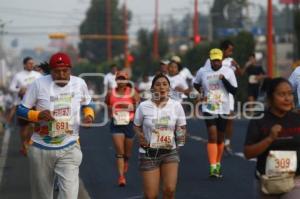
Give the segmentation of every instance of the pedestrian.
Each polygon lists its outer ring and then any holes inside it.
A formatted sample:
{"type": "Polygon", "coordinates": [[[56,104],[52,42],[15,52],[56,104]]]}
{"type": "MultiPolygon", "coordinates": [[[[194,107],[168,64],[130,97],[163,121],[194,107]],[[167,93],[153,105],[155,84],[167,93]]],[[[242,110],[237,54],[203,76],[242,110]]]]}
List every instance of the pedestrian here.
{"type": "MultiPolygon", "coordinates": [[[[34,81],[42,76],[40,73],[33,70],[35,65],[33,58],[29,57],[25,57],[23,60],[24,70],[15,74],[11,82],[9,89],[15,96],[15,105],[10,111],[9,117],[11,118],[14,114],[17,107],[20,103],[23,97],[24,96],[29,85],[33,83],[34,81]]],[[[32,133],[30,130],[30,122],[27,121],[21,118],[18,118],[18,124],[20,128],[20,134],[21,142],[20,153],[25,156],[26,156],[27,153],[28,143],[30,139],[32,133]]]]}
{"type": "Polygon", "coordinates": [[[288,80],[280,77],[269,81],[269,88],[267,91],[267,95],[268,109],[258,118],[250,120],[245,141],[244,151],[245,157],[249,159],[253,158],[257,158],[256,167],[256,177],[258,198],[265,199],[296,199],[300,198],[300,169],[299,165],[300,139],[300,115],[292,111],[294,106],[293,93],[292,87],[288,80]]]}
{"type": "Polygon", "coordinates": [[[187,83],[183,77],[179,74],[180,69],[181,70],[180,66],[181,67],[177,62],[173,61],[172,60],[169,64],[168,69],[168,74],[167,76],[170,82],[171,89],[170,92],[170,96],[171,98],[180,102],[182,102],[185,97],[186,99],[188,94],[189,96],[190,91],[189,87],[187,83]]]}
{"type": "Polygon", "coordinates": [[[222,66],[223,52],[219,49],[210,49],[210,57],[211,67],[203,67],[199,69],[194,80],[194,87],[201,93],[203,89],[204,100],[205,99],[202,105],[202,111],[207,128],[208,132],[208,139],[207,150],[210,167],[209,175],[214,178],[218,178],[222,177],[221,166],[221,162],[224,149],[224,134],[225,132],[229,114],[230,114],[230,99],[229,94],[235,95],[237,88],[237,83],[235,75],[233,71],[227,67],[222,66]]]}
{"type": "MultiPolygon", "coordinates": [[[[257,61],[255,57],[255,54],[254,53],[250,55],[248,60],[243,69],[247,75],[248,79],[248,102],[252,103],[256,101],[258,97],[260,89],[262,86],[264,79],[267,77],[262,67],[263,66],[258,65],[257,61]]],[[[251,105],[250,103],[250,107],[254,107],[251,105]]]]}
{"type": "Polygon", "coordinates": [[[103,82],[105,90],[105,92],[109,92],[107,91],[114,89],[117,85],[115,80],[117,71],[118,71],[118,68],[116,64],[112,64],[110,67],[110,72],[105,75],[104,78],[103,82]]]}
{"type": "Polygon", "coordinates": [[[136,107],[140,100],[139,96],[137,92],[133,87],[133,85],[129,84],[128,74],[123,71],[118,71],[116,74],[116,79],[117,87],[109,91],[106,97],[106,103],[109,110],[109,114],[111,118],[110,130],[112,134],[113,143],[116,153],[116,160],[119,177],[118,180],[118,186],[125,186],[127,182],[126,181],[125,174],[128,170],[128,164],[132,151],[133,141],[134,137],[133,124],[134,115],[136,107]]]}
{"type": "Polygon", "coordinates": [[[171,199],[175,198],[175,193],[177,181],[179,161],[178,147],[183,146],[185,141],[186,121],[184,111],[180,102],[171,99],[168,94],[171,88],[168,78],[162,74],[158,74],[153,78],[151,89],[153,95],[152,99],[142,102],[137,108],[134,122],[136,135],[139,137],[139,167],[143,180],[144,197],[150,199],[158,198],[160,186],[162,183],[162,194],[164,199],[171,199]]]}
{"type": "Polygon", "coordinates": [[[17,111],[18,116],[31,122],[35,123],[34,133],[31,138],[31,144],[28,150],[30,173],[31,199],[53,199],[54,180],[57,176],[59,189],[58,199],[74,199],[78,197],[79,185],[79,169],[82,159],[82,154],[79,143],[79,127],[81,122],[85,125],[90,125],[94,119],[94,112],[92,106],[91,97],[89,96],[87,86],[83,79],[71,75],[71,70],[72,64],[68,55],[64,53],[56,53],[51,56],[49,63],[51,70],[51,74],[42,77],[33,82],[26,93],[17,111]],[[81,116],[81,111],[83,114],[83,119],[81,116]]]}

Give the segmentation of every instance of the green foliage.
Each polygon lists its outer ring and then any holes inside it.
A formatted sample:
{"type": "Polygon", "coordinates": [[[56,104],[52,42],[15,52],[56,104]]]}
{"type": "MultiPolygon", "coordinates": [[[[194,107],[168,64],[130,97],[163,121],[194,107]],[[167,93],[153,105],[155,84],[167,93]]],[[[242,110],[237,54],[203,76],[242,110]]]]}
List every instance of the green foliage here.
{"type": "MultiPolygon", "coordinates": [[[[97,34],[106,35],[106,18],[107,20],[106,11],[106,0],[92,0],[91,5],[86,15],[85,19],[80,26],[80,34],[84,35],[85,34],[97,34]]],[[[80,53],[81,56],[90,60],[94,63],[100,63],[106,60],[107,54],[106,50],[107,40],[82,40],[79,45],[80,53]]],[[[122,9],[118,8],[118,0],[110,0],[111,8],[111,23],[112,35],[118,35],[123,34],[124,30],[123,29],[123,13],[122,9]]],[[[118,55],[123,53],[124,41],[116,41],[112,40],[112,55],[118,55]]]]}
{"type": "MultiPolygon", "coordinates": [[[[137,34],[138,34],[138,42],[139,44],[135,50],[134,48],[132,53],[135,58],[135,60],[133,64],[133,70],[134,76],[141,76],[141,75],[146,73],[150,74],[154,74],[159,68],[159,60],[155,60],[154,61],[152,51],[153,53],[153,32],[150,32],[144,29],[140,29],[137,34]]],[[[166,33],[162,28],[159,32],[159,51],[160,57],[165,57],[169,50],[168,37],[166,33]]]]}
{"type": "Polygon", "coordinates": [[[294,25],[296,40],[297,51],[296,52],[296,56],[299,60],[300,56],[299,50],[300,48],[300,9],[298,9],[294,11],[294,25]]]}

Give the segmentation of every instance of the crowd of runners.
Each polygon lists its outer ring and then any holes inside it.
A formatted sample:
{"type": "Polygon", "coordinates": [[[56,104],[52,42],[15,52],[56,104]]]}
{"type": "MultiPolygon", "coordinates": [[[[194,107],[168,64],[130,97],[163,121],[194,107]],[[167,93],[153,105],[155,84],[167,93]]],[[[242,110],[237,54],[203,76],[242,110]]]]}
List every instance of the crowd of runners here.
{"type": "MultiPolygon", "coordinates": [[[[167,60],[161,60],[158,72],[153,76],[144,75],[138,83],[133,83],[128,73],[115,65],[111,65],[111,71],[104,77],[103,85],[106,96],[104,101],[107,106],[110,120],[110,130],[115,151],[116,169],[118,175],[117,184],[124,188],[129,183],[126,179],[135,138],[139,144],[139,168],[143,182],[143,190],[145,198],[158,198],[161,187],[163,198],[175,198],[178,171],[180,159],[178,150],[185,145],[188,114],[205,121],[208,136],[207,155],[209,164],[208,175],[213,180],[223,179],[222,157],[225,150],[228,155],[232,155],[231,141],[236,104],[235,96],[238,88],[237,76],[247,75],[248,83],[248,102],[261,101],[266,109],[257,113],[250,111],[250,115],[261,115],[250,120],[246,136],[244,152],[247,158],[257,158],[256,176],[260,198],[272,198],[293,199],[300,198],[300,169],[297,165],[300,151],[300,116],[297,110],[300,102],[295,102],[293,93],[299,100],[300,88],[300,69],[296,68],[289,80],[280,77],[272,79],[267,77],[262,67],[257,61],[254,54],[249,55],[249,60],[242,68],[233,58],[234,44],[227,39],[217,48],[211,49],[208,53],[208,58],[204,65],[193,76],[188,67],[183,66],[180,57],[174,56],[167,60]]],[[[79,169],[82,159],[79,137],[79,126],[92,127],[95,119],[95,106],[92,93],[83,79],[71,75],[72,62],[66,53],[57,53],[52,55],[48,63],[43,63],[36,67],[33,58],[27,57],[23,59],[24,70],[14,75],[9,87],[1,92],[1,109],[3,124],[12,123],[13,114],[17,114],[21,140],[20,153],[29,158],[31,194],[33,199],[52,199],[55,183],[58,188],[58,198],[77,199],[79,184],[79,169]]]]}

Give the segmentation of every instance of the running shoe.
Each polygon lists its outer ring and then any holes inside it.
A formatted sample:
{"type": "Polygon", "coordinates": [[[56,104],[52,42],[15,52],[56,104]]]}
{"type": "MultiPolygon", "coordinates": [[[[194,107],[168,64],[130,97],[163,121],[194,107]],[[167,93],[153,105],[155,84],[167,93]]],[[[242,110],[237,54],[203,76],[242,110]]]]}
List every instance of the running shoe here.
{"type": "Polygon", "coordinates": [[[216,169],[216,173],[218,177],[219,178],[223,178],[221,167],[221,164],[217,164],[216,169]]]}
{"type": "Polygon", "coordinates": [[[210,170],[209,175],[210,178],[218,178],[218,174],[217,169],[216,167],[210,166],[210,170]]]}
{"type": "Polygon", "coordinates": [[[118,184],[120,187],[124,187],[126,184],[126,180],[124,176],[120,176],[118,180],[118,184]]]}

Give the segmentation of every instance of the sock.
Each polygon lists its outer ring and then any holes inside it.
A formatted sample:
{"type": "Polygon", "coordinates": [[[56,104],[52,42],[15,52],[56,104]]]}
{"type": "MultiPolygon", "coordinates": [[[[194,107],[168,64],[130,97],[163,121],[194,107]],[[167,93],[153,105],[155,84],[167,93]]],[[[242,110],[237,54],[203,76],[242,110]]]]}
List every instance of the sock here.
{"type": "Polygon", "coordinates": [[[216,143],[209,143],[208,142],[207,147],[208,158],[210,165],[216,165],[217,161],[218,150],[217,145],[216,143]]]}
{"type": "Polygon", "coordinates": [[[220,143],[222,144],[217,144],[217,160],[216,158],[217,161],[215,162],[220,163],[221,161],[224,149],[224,143],[220,143]]]}
{"type": "Polygon", "coordinates": [[[231,145],[230,144],[230,139],[225,139],[225,146],[231,145]]]}

